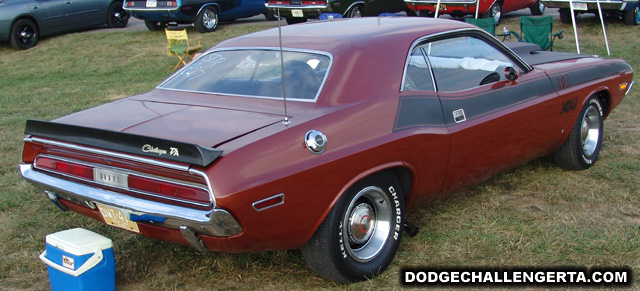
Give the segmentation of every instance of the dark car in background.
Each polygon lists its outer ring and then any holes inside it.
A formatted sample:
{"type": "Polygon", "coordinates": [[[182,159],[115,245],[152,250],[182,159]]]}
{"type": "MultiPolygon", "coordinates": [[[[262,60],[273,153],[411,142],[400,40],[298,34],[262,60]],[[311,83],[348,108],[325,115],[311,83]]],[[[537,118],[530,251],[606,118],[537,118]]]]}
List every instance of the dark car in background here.
{"type": "Polygon", "coordinates": [[[409,8],[416,12],[420,16],[431,16],[435,15],[437,5],[439,4],[438,14],[448,14],[454,17],[463,17],[469,15],[475,15],[477,9],[479,18],[494,18],[496,25],[499,24],[503,14],[522,9],[529,8],[532,15],[543,15],[545,10],[545,5],[539,0],[498,0],[480,1],[479,7],[476,9],[476,0],[404,0],[409,8]]]}
{"type": "Polygon", "coordinates": [[[295,0],[266,0],[265,5],[272,11],[274,15],[279,14],[275,11],[279,9],[280,16],[286,18],[288,24],[292,24],[305,22],[310,18],[317,18],[324,13],[335,13],[340,14],[346,18],[352,18],[366,16],[377,16],[383,13],[392,13],[404,11],[411,15],[415,14],[400,0],[313,0],[309,1],[295,0]]]}
{"type": "Polygon", "coordinates": [[[132,0],[124,2],[124,9],[130,12],[134,17],[145,21],[147,28],[152,31],[161,30],[171,24],[192,24],[198,32],[204,33],[214,31],[217,27],[219,21],[232,21],[239,18],[244,18],[264,14],[268,20],[275,20],[275,18],[267,9],[264,4],[263,0],[156,0],[132,0]]]}
{"type": "Polygon", "coordinates": [[[36,45],[39,38],[83,29],[103,25],[115,28],[121,28],[127,25],[129,16],[122,7],[122,2],[118,0],[44,0],[40,1],[28,0],[0,0],[0,41],[8,41],[15,49],[27,49],[36,45]]]}
{"type": "MultiPolygon", "coordinates": [[[[573,2],[575,16],[585,13],[592,13],[599,17],[598,7],[598,3],[602,9],[602,14],[610,16],[616,16],[622,19],[626,25],[640,25],[640,1],[634,0],[606,0],[601,1],[593,0],[582,0],[573,2]]],[[[572,24],[570,2],[567,0],[539,0],[545,5],[551,8],[558,8],[561,23],[572,24]]]]}

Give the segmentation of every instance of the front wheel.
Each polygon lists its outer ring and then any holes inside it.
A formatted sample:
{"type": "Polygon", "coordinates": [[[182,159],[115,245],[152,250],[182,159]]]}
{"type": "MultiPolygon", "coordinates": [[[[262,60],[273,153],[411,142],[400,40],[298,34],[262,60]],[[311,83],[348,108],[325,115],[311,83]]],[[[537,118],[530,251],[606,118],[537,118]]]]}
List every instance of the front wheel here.
{"type": "Polygon", "coordinates": [[[500,23],[501,19],[501,6],[500,2],[496,1],[495,1],[488,11],[482,15],[482,18],[494,18],[496,26],[500,23]]]}
{"type": "Polygon", "coordinates": [[[573,126],[569,135],[560,149],[554,155],[554,159],[557,165],[570,170],[583,170],[587,169],[597,161],[602,142],[603,132],[603,110],[601,101],[596,96],[591,96],[583,107],[578,118],[573,126]]]}
{"type": "Polygon", "coordinates": [[[109,6],[107,23],[109,28],[125,28],[128,23],[130,15],[123,8],[122,2],[115,1],[109,6]]]}
{"type": "Polygon", "coordinates": [[[151,31],[158,31],[163,30],[167,27],[167,23],[165,22],[161,22],[155,21],[145,20],[145,26],[151,31]]]}
{"type": "Polygon", "coordinates": [[[535,4],[529,8],[532,15],[543,15],[545,10],[545,5],[540,1],[542,0],[537,0],[535,4]]]}
{"type": "Polygon", "coordinates": [[[194,23],[195,28],[198,32],[203,33],[213,32],[217,28],[218,22],[218,12],[217,8],[213,7],[205,7],[201,12],[196,19],[194,23]]]}
{"type": "Polygon", "coordinates": [[[363,17],[364,12],[363,10],[363,6],[359,5],[355,5],[347,12],[346,17],[349,18],[358,18],[363,17]]]}
{"type": "Polygon", "coordinates": [[[312,270],[324,278],[343,283],[350,283],[371,278],[385,270],[391,262],[400,244],[404,221],[404,201],[399,184],[394,176],[385,172],[381,172],[368,177],[353,185],[335,205],[308,243],[303,246],[302,253],[307,263],[312,270]]]}

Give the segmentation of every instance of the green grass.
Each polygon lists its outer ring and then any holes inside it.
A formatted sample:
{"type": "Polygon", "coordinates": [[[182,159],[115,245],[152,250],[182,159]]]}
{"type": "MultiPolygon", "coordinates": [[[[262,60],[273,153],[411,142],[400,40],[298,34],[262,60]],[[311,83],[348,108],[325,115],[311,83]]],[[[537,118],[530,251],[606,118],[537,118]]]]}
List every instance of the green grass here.
{"type": "MultiPolygon", "coordinates": [[[[640,103],[640,89],[636,88],[605,122],[605,138],[599,162],[588,171],[575,172],[559,169],[546,157],[514,169],[486,182],[459,192],[448,198],[409,213],[408,220],[422,228],[415,238],[405,238],[389,270],[373,280],[345,286],[319,278],[307,268],[299,252],[294,250],[243,254],[197,253],[191,248],[152,240],[109,227],[74,213],[58,211],[44,196],[42,192],[20,178],[18,172],[25,119],[31,118],[48,120],[124,97],[148,91],[169,75],[176,60],[166,54],[166,40],[163,32],[134,32],[76,33],[43,39],[35,48],[25,51],[15,51],[6,44],[0,44],[0,237],[0,289],[48,289],[47,268],[37,259],[45,246],[44,239],[47,234],[75,227],[84,227],[113,239],[116,256],[118,288],[126,290],[223,289],[399,289],[399,270],[405,266],[631,266],[636,274],[636,289],[640,272],[640,103]]],[[[612,57],[623,58],[635,68],[640,67],[638,27],[623,26],[620,21],[607,19],[612,57]]],[[[594,19],[582,19],[579,28],[582,53],[606,55],[599,22],[594,19]]],[[[273,26],[273,24],[221,26],[216,32],[202,35],[205,47],[210,47],[226,38],[273,26]]],[[[572,27],[556,22],[555,30],[564,30],[566,37],[556,42],[555,50],[575,52],[572,27]]],[[[517,18],[510,18],[500,25],[518,31],[517,18]]],[[[191,30],[191,36],[199,35],[191,30]]]]}

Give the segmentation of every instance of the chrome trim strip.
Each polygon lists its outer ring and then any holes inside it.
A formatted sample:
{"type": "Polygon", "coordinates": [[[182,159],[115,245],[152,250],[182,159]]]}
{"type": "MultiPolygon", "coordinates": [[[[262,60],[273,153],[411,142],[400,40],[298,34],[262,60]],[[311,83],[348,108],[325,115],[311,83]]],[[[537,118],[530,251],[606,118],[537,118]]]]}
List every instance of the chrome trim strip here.
{"type": "Polygon", "coordinates": [[[631,81],[631,83],[630,83],[628,88],[625,93],[625,96],[629,94],[635,83],[635,81],[631,81]]]}
{"type": "Polygon", "coordinates": [[[199,175],[204,178],[208,190],[211,196],[211,202],[214,208],[217,207],[215,196],[209,177],[203,172],[189,167],[150,159],[146,158],[128,155],[110,151],[91,148],[64,142],[55,141],[36,137],[28,137],[23,139],[23,142],[35,142],[69,149],[101,155],[147,164],[190,173],[193,174],[199,175]]]}
{"type": "Polygon", "coordinates": [[[278,206],[283,205],[285,200],[284,199],[284,193],[280,193],[280,194],[275,195],[252,203],[252,206],[257,212],[272,208],[278,206]],[[279,203],[266,207],[258,209],[256,206],[257,205],[263,202],[273,199],[278,198],[278,197],[282,197],[282,201],[279,203]]]}
{"type": "Polygon", "coordinates": [[[328,4],[322,5],[301,5],[281,4],[273,4],[265,3],[265,5],[269,10],[269,8],[294,9],[325,9],[330,6],[328,4]]]}
{"type": "MultiPolygon", "coordinates": [[[[196,206],[205,207],[211,206],[215,202],[206,203],[202,203],[176,198],[174,198],[157,194],[138,190],[127,187],[121,187],[114,185],[107,185],[96,181],[67,174],[40,167],[36,164],[39,158],[49,158],[66,162],[87,166],[96,169],[105,169],[121,173],[127,175],[127,176],[132,175],[157,181],[164,181],[182,186],[197,188],[207,191],[209,193],[210,199],[214,200],[210,188],[200,184],[192,183],[160,176],[140,172],[123,168],[108,166],[102,164],[90,163],[78,160],[47,154],[38,154],[34,161],[34,168],[43,171],[90,183],[98,185],[111,187],[139,194],[170,201],[188,204],[196,206]]],[[[208,182],[206,178],[204,182],[208,182]]]]}
{"type": "Polygon", "coordinates": [[[74,144],[36,137],[23,138],[23,142],[35,142],[74,150],[112,157],[137,162],[148,164],[180,171],[187,172],[189,171],[189,167],[150,159],[126,154],[123,154],[106,150],[91,148],[74,144]]]}
{"type": "Polygon", "coordinates": [[[177,206],[128,196],[123,194],[68,181],[63,179],[51,176],[45,173],[34,170],[31,164],[19,164],[21,176],[28,181],[48,191],[56,194],[61,198],[80,205],[87,205],[87,203],[98,203],[117,208],[128,214],[135,214],[140,216],[146,214],[166,218],[165,222],[147,222],[151,224],[170,229],[179,230],[181,226],[186,226],[196,233],[219,237],[224,237],[236,235],[242,232],[242,228],[229,212],[222,209],[199,210],[186,207],[177,206]]]}
{"type": "MultiPolygon", "coordinates": [[[[287,102],[291,101],[313,103],[317,102],[318,98],[322,91],[329,77],[333,64],[333,55],[327,52],[315,50],[298,49],[285,47],[282,49],[286,52],[293,52],[315,54],[323,55],[329,57],[329,64],[323,80],[314,99],[287,98],[287,102]]],[[[189,65],[184,66],[162,82],[155,88],[162,90],[181,92],[214,95],[243,97],[272,100],[283,100],[283,98],[279,97],[258,96],[233,94],[210,92],[165,88],[162,86],[168,82],[184,70],[189,68],[193,61],[188,64],[189,65]]],[[[227,48],[222,48],[208,51],[199,56],[198,59],[203,57],[209,54],[224,51],[253,50],[260,51],[258,50],[279,51],[281,48],[273,47],[229,47],[227,48]]]]}

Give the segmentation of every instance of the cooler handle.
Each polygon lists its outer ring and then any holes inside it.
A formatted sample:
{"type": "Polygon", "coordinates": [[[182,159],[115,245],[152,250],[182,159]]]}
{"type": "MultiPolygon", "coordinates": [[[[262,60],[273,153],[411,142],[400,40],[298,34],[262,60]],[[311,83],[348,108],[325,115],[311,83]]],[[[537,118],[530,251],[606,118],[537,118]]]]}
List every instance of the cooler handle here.
{"type": "Polygon", "coordinates": [[[100,262],[101,262],[103,258],[103,254],[102,249],[96,249],[95,254],[86,261],[81,267],[76,270],[72,270],[65,267],[61,266],[50,260],[46,256],[46,249],[39,257],[43,262],[57,270],[72,276],[77,277],[81,275],[85,272],[94,267],[100,262]]]}

